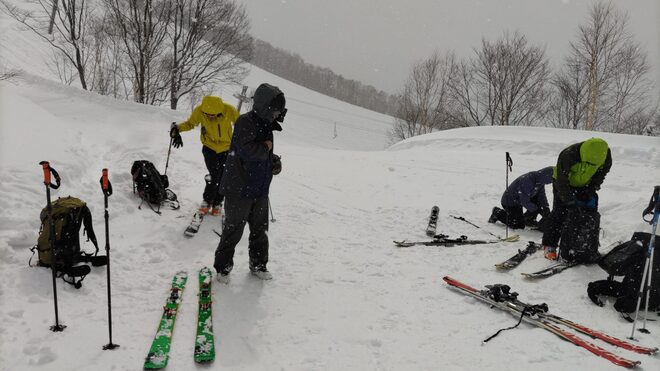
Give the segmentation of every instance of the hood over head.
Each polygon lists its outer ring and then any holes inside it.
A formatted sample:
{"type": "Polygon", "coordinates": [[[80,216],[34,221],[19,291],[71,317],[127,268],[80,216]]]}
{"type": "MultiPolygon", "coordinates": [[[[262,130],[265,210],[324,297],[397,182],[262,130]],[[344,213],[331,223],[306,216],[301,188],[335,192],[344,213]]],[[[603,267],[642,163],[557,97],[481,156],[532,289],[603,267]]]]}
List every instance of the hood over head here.
{"type": "Polygon", "coordinates": [[[286,101],[283,92],[277,87],[263,82],[255,91],[253,98],[253,111],[261,118],[265,120],[275,120],[272,116],[273,112],[277,111],[281,112],[285,109],[286,101]]]}
{"type": "Polygon", "coordinates": [[[224,107],[224,103],[219,97],[215,96],[206,96],[202,98],[201,109],[202,112],[211,115],[217,115],[222,113],[224,107]]]}
{"type": "Polygon", "coordinates": [[[580,157],[582,161],[593,165],[600,166],[604,164],[606,160],[608,152],[608,144],[603,139],[597,138],[592,138],[583,142],[580,148],[580,157]]]}

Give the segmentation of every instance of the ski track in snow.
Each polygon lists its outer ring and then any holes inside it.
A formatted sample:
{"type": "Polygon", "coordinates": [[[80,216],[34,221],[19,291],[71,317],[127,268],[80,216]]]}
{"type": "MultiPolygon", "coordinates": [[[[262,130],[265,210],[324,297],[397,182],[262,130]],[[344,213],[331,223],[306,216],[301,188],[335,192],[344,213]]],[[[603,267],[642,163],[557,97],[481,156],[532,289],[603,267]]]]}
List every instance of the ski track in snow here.
{"type": "MultiPolygon", "coordinates": [[[[630,325],[618,317],[610,302],[603,309],[592,304],[586,294],[586,283],[606,276],[597,266],[581,266],[537,283],[525,280],[519,275],[548,265],[539,252],[510,272],[497,272],[493,265],[510,257],[529,240],[540,241],[540,233],[519,230],[520,242],[470,246],[396,248],[391,240],[423,240],[428,214],[433,204],[440,207],[437,231],[454,237],[464,234],[475,239],[492,239],[488,231],[503,237],[504,227],[485,223],[493,206],[497,205],[505,185],[504,152],[509,151],[515,162],[509,181],[526,172],[554,164],[557,154],[567,145],[598,134],[610,142],[615,163],[600,192],[604,247],[617,240],[628,240],[634,231],[650,231],[639,216],[660,176],[660,139],[656,138],[537,128],[469,128],[419,136],[386,148],[391,118],[324,97],[255,68],[246,82],[253,88],[265,80],[280,87],[290,99],[283,133],[275,133],[275,152],[283,156],[283,172],[274,179],[271,191],[272,212],[277,221],[270,224],[270,268],[275,279],[263,283],[248,272],[248,229],[237,247],[231,284],[213,284],[213,321],[217,358],[209,369],[358,370],[526,370],[614,370],[619,368],[542,330],[524,324],[484,345],[480,342],[499,329],[513,325],[518,319],[447,288],[441,279],[446,274],[478,288],[494,283],[507,283],[528,303],[546,302],[553,313],[622,338],[629,335],[630,325]],[[479,230],[448,215],[459,215],[483,227],[479,230]],[[333,139],[334,122],[338,127],[338,137],[333,139]]],[[[188,113],[187,106],[175,111],[111,99],[49,81],[47,72],[28,62],[20,79],[0,82],[0,304],[0,370],[140,370],[156,330],[174,273],[184,268],[193,277],[202,266],[211,266],[221,220],[208,215],[194,239],[182,235],[201,197],[205,172],[197,130],[183,134],[184,147],[172,150],[167,175],[181,202],[181,210],[166,210],[157,216],[131,192],[130,166],[134,160],[149,159],[164,172],[170,121],[182,121],[188,113]],[[122,346],[113,352],[100,350],[108,342],[105,268],[94,268],[79,290],[58,280],[60,321],[69,327],[60,334],[47,330],[54,322],[50,270],[28,267],[29,248],[37,242],[40,209],[46,204],[40,161],[49,160],[62,176],[62,188],[52,191],[53,199],[70,195],[86,200],[92,212],[99,248],[104,249],[103,199],[98,180],[103,167],[109,168],[114,193],[109,200],[113,301],[113,340],[122,346]]],[[[188,281],[177,318],[168,369],[177,370],[197,369],[193,357],[197,310],[197,285],[188,281]]],[[[604,346],[625,357],[641,360],[643,369],[660,369],[660,360],[604,346]]],[[[659,346],[659,322],[648,322],[652,333],[638,336],[642,345],[659,346]]],[[[1,47],[26,50],[18,44],[37,45],[22,33],[15,40],[3,35],[1,47]]],[[[233,104],[232,90],[228,88],[218,93],[233,104]]],[[[19,52],[10,62],[26,58],[19,52]]],[[[2,29],[17,34],[10,24],[2,29]]]]}

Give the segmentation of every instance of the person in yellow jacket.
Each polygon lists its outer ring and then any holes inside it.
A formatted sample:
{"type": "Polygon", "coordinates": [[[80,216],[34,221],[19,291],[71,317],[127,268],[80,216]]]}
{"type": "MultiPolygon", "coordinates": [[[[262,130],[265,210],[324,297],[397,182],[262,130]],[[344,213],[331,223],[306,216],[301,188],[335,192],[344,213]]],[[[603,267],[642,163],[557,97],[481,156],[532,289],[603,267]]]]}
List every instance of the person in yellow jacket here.
{"type": "Polygon", "coordinates": [[[205,177],[206,185],[203,194],[203,200],[199,208],[200,214],[207,214],[210,210],[213,215],[219,215],[223,199],[223,195],[218,191],[224,169],[224,165],[231,142],[232,134],[232,125],[237,120],[239,113],[235,107],[222,101],[218,96],[203,96],[201,104],[194,108],[189,118],[180,124],[173,123],[170,132],[170,136],[173,140],[173,147],[178,148],[183,145],[180,133],[191,130],[201,124],[200,140],[203,146],[202,151],[209,174],[205,177]]]}

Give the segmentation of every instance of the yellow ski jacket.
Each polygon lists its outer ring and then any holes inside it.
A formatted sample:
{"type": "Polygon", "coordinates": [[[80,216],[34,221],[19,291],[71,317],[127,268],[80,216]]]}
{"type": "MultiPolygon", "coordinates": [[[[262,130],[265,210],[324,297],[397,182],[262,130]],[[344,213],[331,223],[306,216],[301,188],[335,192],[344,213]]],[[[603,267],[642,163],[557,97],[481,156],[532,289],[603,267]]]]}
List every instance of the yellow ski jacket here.
{"type": "Polygon", "coordinates": [[[219,97],[213,96],[205,96],[200,105],[195,108],[188,119],[184,122],[177,125],[180,132],[189,131],[201,124],[202,126],[200,135],[200,139],[203,145],[208,147],[218,153],[224,152],[228,151],[231,143],[232,133],[232,124],[236,122],[239,112],[231,105],[223,102],[219,97]]]}

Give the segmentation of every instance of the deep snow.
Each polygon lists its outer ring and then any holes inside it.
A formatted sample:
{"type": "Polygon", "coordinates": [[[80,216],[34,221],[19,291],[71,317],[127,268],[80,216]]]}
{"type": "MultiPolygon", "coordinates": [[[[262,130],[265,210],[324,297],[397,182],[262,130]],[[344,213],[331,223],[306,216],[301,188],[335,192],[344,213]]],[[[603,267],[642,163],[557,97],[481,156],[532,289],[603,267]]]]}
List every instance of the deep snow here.
{"type": "MultiPolygon", "coordinates": [[[[554,370],[615,369],[619,368],[544,331],[523,325],[482,346],[481,341],[498,329],[514,324],[516,319],[448,289],[441,279],[446,274],[477,287],[493,283],[508,283],[526,302],[547,302],[552,312],[620,337],[628,336],[631,328],[611,307],[597,308],[586,296],[586,283],[606,276],[597,266],[581,266],[540,282],[524,281],[519,274],[548,264],[539,253],[508,273],[497,272],[492,265],[511,256],[529,240],[541,240],[538,233],[523,230],[521,242],[446,248],[429,247],[395,248],[392,239],[422,239],[431,205],[441,206],[437,232],[481,238],[504,234],[503,227],[486,224],[492,206],[497,205],[505,184],[504,152],[509,151],[515,162],[510,178],[553,164],[559,151],[569,144],[597,135],[611,143],[614,165],[600,193],[603,232],[601,246],[629,238],[633,232],[651,230],[639,217],[660,177],[660,138],[655,138],[539,128],[470,128],[423,135],[387,148],[391,118],[328,98],[254,68],[246,83],[252,88],[265,81],[280,87],[287,95],[289,111],[282,133],[276,133],[275,150],[283,156],[283,172],[274,179],[270,197],[276,221],[270,227],[272,281],[262,282],[247,274],[247,234],[237,248],[232,282],[228,286],[214,285],[214,325],[218,357],[211,366],[196,366],[193,361],[197,287],[194,279],[187,285],[176,326],[169,369],[294,370],[478,370],[554,370]],[[460,215],[482,226],[482,231],[448,216],[460,215]]],[[[211,265],[220,221],[208,218],[194,240],[181,235],[202,195],[204,168],[197,132],[183,134],[184,148],[172,151],[168,171],[172,189],[178,194],[183,208],[157,215],[146,208],[137,209],[139,201],[131,192],[130,165],[137,159],[151,159],[163,172],[167,153],[169,122],[186,118],[187,106],[177,111],[115,100],[56,83],[39,62],[44,46],[32,36],[21,32],[2,14],[0,45],[3,65],[25,69],[20,79],[0,82],[0,342],[0,370],[140,370],[158,323],[173,274],[184,268],[193,278],[199,268],[211,265]],[[105,270],[95,267],[79,291],[58,281],[60,319],[68,328],[60,334],[47,330],[54,322],[50,272],[43,268],[28,268],[29,248],[36,243],[40,210],[46,204],[39,160],[49,160],[62,176],[62,187],[52,192],[54,198],[73,194],[89,203],[100,245],[104,247],[103,200],[98,181],[103,167],[108,167],[115,193],[110,199],[114,341],[122,346],[113,352],[100,349],[108,341],[105,270]]],[[[627,358],[642,360],[642,369],[660,369],[660,359],[603,346],[627,358]]],[[[650,322],[651,335],[638,334],[641,345],[660,345],[660,325],[650,322]]],[[[226,87],[217,93],[232,104],[237,87],[226,87]]]]}

